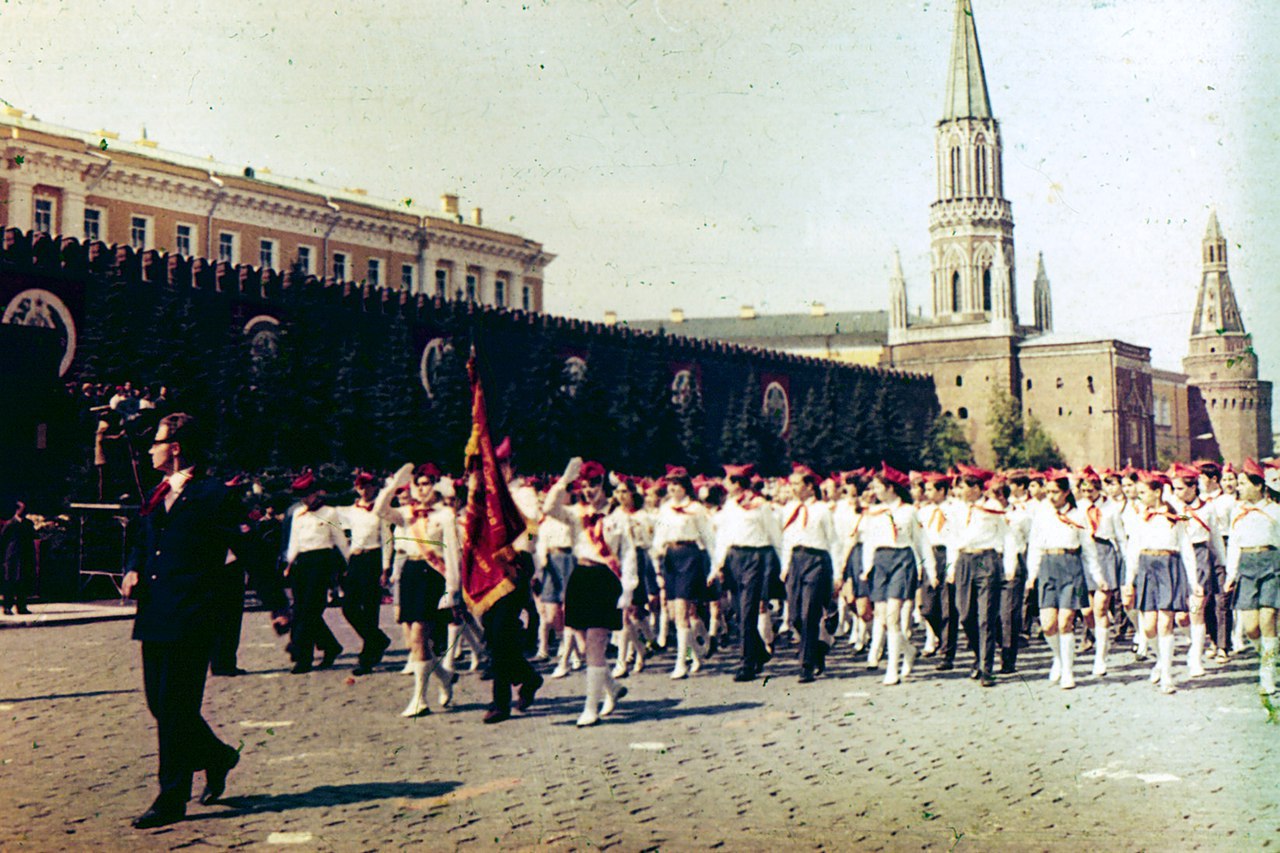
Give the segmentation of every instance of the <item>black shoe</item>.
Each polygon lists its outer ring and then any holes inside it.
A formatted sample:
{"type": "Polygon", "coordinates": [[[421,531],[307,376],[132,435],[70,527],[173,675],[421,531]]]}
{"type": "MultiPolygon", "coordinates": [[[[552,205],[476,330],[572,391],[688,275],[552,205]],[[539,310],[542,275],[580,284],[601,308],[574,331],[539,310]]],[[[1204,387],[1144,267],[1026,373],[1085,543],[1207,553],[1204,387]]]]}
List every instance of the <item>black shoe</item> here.
{"type": "Polygon", "coordinates": [[[506,720],[511,717],[511,712],[509,708],[502,708],[492,707],[488,709],[483,718],[483,723],[488,724],[495,724],[506,720]]]}
{"type": "Polygon", "coordinates": [[[799,679],[799,683],[811,683],[815,681],[815,674],[813,670],[808,667],[803,667],[799,679]]]}
{"type": "Polygon", "coordinates": [[[31,611],[25,606],[20,605],[16,609],[16,613],[19,615],[30,615],[31,611]]]}
{"type": "Polygon", "coordinates": [[[238,750],[229,748],[228,760],[216,767],[206,768],[206,786],[199,799],[200,803],[208,805],[219,800],[225,791],[227,776],[231,770],[237,765],[240,757],[238,750]]]}
{"type": "Polygon", "coordinates": [[[1002,674],[1015,674],[1017,671],[1015,665],[1012,663],[1003,663],[999,671],[1002,674]]]}
{"type": "Polygon", "coordinates": [[[993,687],[997,683],[993,676],[990,673],[982,672],[979,678],[979,682],[982,687],[993,687]]]}
{"type": "Polygon", "coordinates": [[[380,663],[391,643],[391,639],[384,633],[365,657],[367,668],[371,669],[380,663]]]}
{"type": "Polygon", "coordinates": [[[294,664],[290,671],[293,674],[304,674],[312,671],[312,665],[307,663],[300,662],[294,664]]]}
{"type": "Polygon", "coordinates": [[[755,680],[757,673],[753,670],[749,668],[745,668],[737,670],[733,677],[734,682],[749,682],[755,680]]]}
{"type": "Polygon", "coordinates": [[[936,669],[940,671],[946,671],[953,670],[955,666],[953,661],[944,659],[944,660],[938,663],[936,669]]]}
{"type": "Polygon", "coordinates": [[[813,667],[816,674],[823,674],[825,671],[825,659],[830,650],[830,645],[824,641],[819,641],[817,645],[817,660],[813,667]]]}
{"type": "Polygon", "coordinates": [[[544,678],[536,672],[531,679],[520,685],[518,692],[518,698],[516,706],[518,710],[525,711],[532,705],[536,697],[536,693],[544,685],[544,678]]]}
{"type": "Polygon", "coordinates": [[[334,663],[343,650],[342,646],[337,646],[336,648],[325,651],[321,662],[318,669],[327,669],[333,666],[334,663]]]}
{"type": "Polygon", "coordinates": [[[715,655],[719,648],[719,640],[717,636],[710,636],[708,642],[708,648],[705,657],[710,658],[715,655]]]}
{"type": "Polygon", "coordinates": [[[226,677],[234,677],[248,674],[248,671],[238,667],[227,670],[215,670],[211,669],[211,673],[213,676],[226,677]]]}
{"type": "Polygon", "coordinates": [[[185,819],[185,806],[181,805],[173,806],[167,806],[156,803],[151,806],[141,815],[132,821],[132,826],[137,829],[149,829],[169,825],[185,819]]]}
{"type": "Polygon", "coordinates": [[[969,678],[973,680],[977,680],[981,678],[982,672],[979,668],[975,667],[970,670],[969,678]]]}
{"type": "Polygon", "coordinates": [[[351,671],[353,676],[363,676],[373,673],[373,666],[370,664],[362,663],[358,663],[351,671]]]}

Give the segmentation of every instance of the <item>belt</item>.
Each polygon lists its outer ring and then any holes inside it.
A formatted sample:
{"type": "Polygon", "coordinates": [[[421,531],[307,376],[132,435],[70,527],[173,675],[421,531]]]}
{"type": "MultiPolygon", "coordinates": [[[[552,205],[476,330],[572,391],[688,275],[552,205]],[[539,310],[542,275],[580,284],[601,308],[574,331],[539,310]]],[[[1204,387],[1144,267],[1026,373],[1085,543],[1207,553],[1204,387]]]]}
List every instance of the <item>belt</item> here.
{"type": "Polygon", "coordinates": [[[1152,556],[1176,556],[1179,552],[1173,549],[1142,549],[1140,552],[1141,555],[1152,556]]]}
{"type": "Polygon", "coordinates": [[[823,549],[815,548],[807,546],[793,546],[792,552],[806,553],[816,555],[829,555],[829,552],[823,549]]]}
{"type": "Polygon", "coordinates": [[[762,551],[767,550],[772,550],[772,546],[766,545],[759,546],[741,545],[730,545],[728,550],[762,551]]]}
{"type": "Polygon", "coordinates": [[[1275,546],[1269,545],[1264,545],[1262,546],[1246,546],[1240,548],[1241,553],[1259,553],[1275,551],[1276,550],[1275,546]]]}
{"type": "Polygon", "coordinates": [[[550,547],[546,549],[549,553],[564,554],[572,552],[572,547],[550,547]]]}
{"type": "Polygon", "coordinates": [[[381,548],[369,548],[371,549],[357,550],[352,550],[350,556],[354,557],[367,554],[380,553],[381,548]]]}
{"type": "Polygon", "coordinates": [[[700,543],[693,540],[680,540],[669,543],[670,546],[693,547],[700,547],[700,543]]]}
{"type": "Polygon", "coordinates": [[[1051,549],[1042,549],[1041,553],[1047,555],[1074,555],[1080,553],[1080,547],[1065,549],[1061,548],[1051,549]]]}
{"type": "Polygon", "coordinates": [[[979,549],[974,549],[965,548],[960,549],[959,553],[969,555],[979,555],[991,553],[996,553],[996,550],[991,548],[979,549]]]}

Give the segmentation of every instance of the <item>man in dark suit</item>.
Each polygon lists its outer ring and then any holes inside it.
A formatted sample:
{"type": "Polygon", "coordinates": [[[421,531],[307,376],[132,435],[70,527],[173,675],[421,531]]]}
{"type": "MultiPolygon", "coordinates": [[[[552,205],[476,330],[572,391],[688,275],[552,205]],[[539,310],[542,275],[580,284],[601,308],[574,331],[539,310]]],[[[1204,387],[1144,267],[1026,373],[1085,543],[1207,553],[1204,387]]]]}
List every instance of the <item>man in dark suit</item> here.
{"type": "Polygon", "coordinates": [[[195,770],[205,770],[206,786],[200,802],[215,802],[225,790],[226,776],[239,760],[239,751],[219,741],[202,717],[201,708],[215,622],[221,612],[220,584],[224,584],[240,510],[233,491],[195,467],[202,458],[204,443],[200,425],[189,414],[175,413],[160,420],[149,453],[152,466],[165,476],[141,510],[130,532],[131,548],[123,592],[139,601],[132,638],[141,641],[145,693],[148,707],[157,722],[160,793],[149,809],[132,822],[137,829],[162,826],[184,818],[195,770]]]}

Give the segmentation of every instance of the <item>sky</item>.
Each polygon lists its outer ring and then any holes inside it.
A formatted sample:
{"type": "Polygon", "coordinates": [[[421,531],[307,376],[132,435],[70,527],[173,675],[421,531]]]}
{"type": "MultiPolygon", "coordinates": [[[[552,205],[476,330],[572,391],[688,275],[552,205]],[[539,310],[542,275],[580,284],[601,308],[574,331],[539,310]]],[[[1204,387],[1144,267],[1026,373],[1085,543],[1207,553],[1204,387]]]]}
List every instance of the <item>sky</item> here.
{"type": "MultiPolygon", "coordinates": [[[[929,299],[928,212],[935,190],[934,127],[942,112],[955,9],[953,0],[699,0],[310,3],[8,0],[0,9],[0,98],[47,122],[137,139],[143,127],[159,147],[397,199],[459,194],[464,208],[483,207],[486,225],[540,241],[558,258],[547,268],[545,306],[549,312],[598,320],[611,309],[623,320],[665,317],[676,306],[691,316],[733,315],[745,304],[762,313],[805,312],[814,301],[836,310],[886,309],[893,250],[900,251],[913,313],[929,299]]],[[[1151,348],[1156,366],[1180,370],[1200,275],[1201,241],[1212,206],[1228,239],[1232,282],[1266,379],[1280,375],[1280,227],[1280,2],[1258,0],[972,0],[993,109],[1002,127],[1006,197],[1013,203],[1019,314],[1029,324],[1037,254],[1042,251],[1053,290],[1055,331],[1077,336],[1114,337],[1151,348]]]]}

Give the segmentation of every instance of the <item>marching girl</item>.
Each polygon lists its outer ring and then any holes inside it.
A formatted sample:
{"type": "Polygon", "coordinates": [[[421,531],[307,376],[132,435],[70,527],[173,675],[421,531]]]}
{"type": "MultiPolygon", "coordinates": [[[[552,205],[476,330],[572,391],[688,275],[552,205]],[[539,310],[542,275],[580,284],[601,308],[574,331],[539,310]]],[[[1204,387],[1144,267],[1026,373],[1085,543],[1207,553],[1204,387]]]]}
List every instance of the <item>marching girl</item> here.
{"type": "Polygon", "coordinates": [[[570,526],[573,533],[573,553],[576,563],[567,585],[565,597],[565,626],[586,650],[586,693],[584,709],[577,722],[578,727],[591,726],[614,711],[617,701],[626,695],[626,689],[615,682],[607,665],[607,648],[611,633],[622,629],[622,610],[631,605],[638,582],[634,549],[627,520],[616,514],[608,515],[604,489],[605,470],[600,463],[575,457],[568,464],[563,475],[546,497],[543,509],[545,516],[557,518],[570,526]],[[567,499],[570,487],[575,481],[581,484],[581,503],[570,504],[567,499]]]}
{"type": "MultiPolygon", "coordinates": [[[[574,567],[572,532],[571,527],[559,519],[543,514],[539,523],[535,558],[540,571],[540,583],[536,584],[539,621],[539,634],[538,659],[549,659],[549,644],[556,631],[563,629],[564,613],[564,594],[574,567]]],[[[569,631],[564,631],[557,655],[557,664],[548,677],[561,679],[569,674],[572,660],[580,654],[569,631]]]]}
{"type": "MultiPolygon", "coordinates": [[[[944,657],[938,669],[947,670],[953,668],[958,644],[959,625],[955,602],[955,584],[940,582],[936,588],[926,585],[920,589],[923,613],[930,629],[930,643],[926,644],[921,656],[931,657],[940,647],[944,657]]],[[[933,553],[935,565],[946,566],[946,543],[950,533],[949,513],[951,508],[949,497],[951,477],[945,474],[930,472],[924,474],[922,490],[923,501],[917,508],[924,531],[926,540],[933,553]]]]}
{"type": "Polygon", "coordinates": [[[1203,590],[1203,595],[1192,595],[1188,603],[1188,617],[1178,616],[1177,625],[1185,625],[1189,616],[1191,642],[1187,656],[1188,677],[1204,676],[1203,659],[1207,628],[1206,611],[1217,593],[1217,566],[1225,566],[1225,550],[1216,511],[1213,506],[1202,499],[1199,493],[1200,472],[1192,467],[1175,463],[1171,472],[1172,507],[1186,520],[1189,540],[1195,553],[1197,580],[1203,590]]]}
{"type": "Polygon", "coordinates": [[[869,488],[877,497],[877,505],[868,510],[863,533],[863,582],[874,578],[872,597],[877,615],[881,617],[887,639],[888,659],[884,685],[897,685],[901,676],[909,676],[917,651],[903,633],[904,614],[909,612],[920,578],[921,565],[927,574],[927,582],[936,588],[938,580],[933,553],[927,542],[915,507],[909,503],[909,477],[883,463],[881,469],[872,477],[869,488]]]}
{"type": "Polygon", "coordinates": [[[1097,677],[1105,676],[1111,602],[1114,592],[1119,588],[1121,573],[1120,564],[1124,546],[1123,526],[1119,516],[1120,508],[1102,497],[1102,476],[1088,465],[1079,473],[1076,490],[1079,496],[1079,507],[1083,512],[1096,553],[1100,574],[1085,573],[1091,609],[1085,608],[1086,627],[1093,630],[1095,659],[1092,674],[1097,677]],[[1105,582],[1105,588],[1098,583],[1098,576],[1105,582]]]}
{"type": "Polygon", "coordinates": [[[444,659],[433,659],[430,649],[433,642],[438,650],[445,642],[459,585],[460,550],[455,513],[442,499],[440,472],[430,463],[416,468],[409,462],[396,472],[375,500],[374,513],[395,526],[397,538],[407,552],[407,558],[399,570],[397,621],[406,625],[409,654],[408,668],[414,677],[413,693],[401,716],[416,717],[430,713],[426,698],[429,676],[435,674],[439,682],[439,700],[442,707],[451,704],[457,674],[445,666],[444,659]],[[410,501],[398,507],[390,506],[393,497],[410,483],[410,501]]]}
{"type": "Polygon", "coordinates": [[[1275,503],[1277,495],[1266,487],[1264,469],[1255,461],[1249,458],[1243,465],[1237,484],[1237,504],[1232,517],[1227,552],[1225,589],[1236,593],[1236,606],[1244,634],[1255,647],[1260,646],[1259,693],[1272,696],[1277,690],[1275,668],[1278,648],[1277,629],[1277,611],[1280,607],[1280,504],[1275,503]]]}
{"type": "Polygon", "coordinates": [[[1204,595],[1196,575],[1196,559],[1187,532],[1186,522],[1162,498],[1162,489],[1169,484],[1168,478],[1157,472],[1141,472],[1135,490],[1139,513],[1125,525],[1128,537],[1125,565],[1126,573],[1122,593],[1126,606],[1132,606],[1141,613],[1143,633],[1149,639],[1157,639],[1158,660],[1151,677],[1152,683],[1159,683],[1161,693],[1175,693],[1172,671],[1175,613],[1187,613],[1189,595],[1204,595]]]}
{"type": "MultiPolygon", "coordinates": [[[[1211,507],[1223,539],[1224,553],[1230,534],[1230,525],[1236,505],[1239,476],[1231,464],[1227,463],[1220,468],[1216,463],[1202,462],[1197,466],[1200,473],[1200,493],[1204,502],[1211,507]]],[[[1234,620],[1233,594],[1225,592],[1225,558],[1217,565],[1215,594],[1211,600],[1206,600],[1206,608],[1212,607],[1215,625],[1210,629],[1216,648],[1216,661],[1223,664],[1228,660],[1228,648],[1239,650],[1245,643],[1239,624],[1234,620]]]]}
{"type": "Polygon", "coordinates": [[[711,554],[714,550],[714,539],[705,507],[691,499],[692,485],[686,469],[672,466],[668,470],[666,478],[668,500],[660,507],[654,529],[653,556],[661,567],[659,583],[665,594],[666,605],[676,626],[677,639],[676,662],[671,674],[671,679],[680,679],[701,669],[702,655],[696,643],[690,642],[698,602],[704,597],[711,554]],[[685,658],[692,654],[691,667],[685,658]]]}
{"type": "Polygon", "coordinates": [[[862,495],[867,485],[859,471],[849,471],[843,477],[843,499],[837,502],[832,514],[833,524],[840,547],[837,553],[837,566],[842,567],[841,599],[851,610],[850,644],[856,653],[866,649],[870,627],[874,616],[870,585],[862,580],[862,545],[861,530],[866,504],[862,495]]]}
{"type": "Polygon", "coordinates": [[[615,679],[624,677],[628,674],[630,662],[634,658],[634,671],[638,673],[643,670],[645,662],[644,624],[641,614],[648,600],[643,579],[646,573],[643,564],[649,562],[647,551],[653,534],[641,508],[643,499],[633,481],[620,478],[613,491],[609,524],[626,527],[636,556],[637,570],[637,584],[631,600],[623,610],[623,627],[619,634],[617,660],[612,674],[615,679]]]}
{"type": "Polygon", "coordinates": [[[1091,579],[1094,588],[1108,594],[1112,587],[1099,565],[1097,547],[1087,516],[1087,510],[1078,506],[1072,494],[1068,471],[1054,471],[1045,480],[1046,501],[1034,510],[1028,545],[1028,585],[1036,584],[1043,634],[1053,656],[1048,681],[1058,683],[1062,689],[1074,689],[1074,620],[1076,610],[1089,610],[1086,578],[1091,579]]]}

